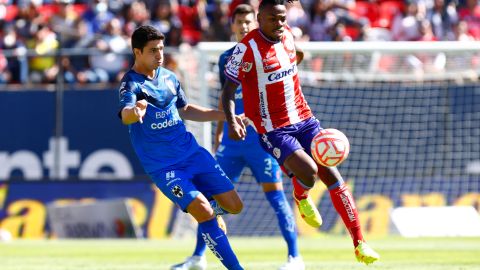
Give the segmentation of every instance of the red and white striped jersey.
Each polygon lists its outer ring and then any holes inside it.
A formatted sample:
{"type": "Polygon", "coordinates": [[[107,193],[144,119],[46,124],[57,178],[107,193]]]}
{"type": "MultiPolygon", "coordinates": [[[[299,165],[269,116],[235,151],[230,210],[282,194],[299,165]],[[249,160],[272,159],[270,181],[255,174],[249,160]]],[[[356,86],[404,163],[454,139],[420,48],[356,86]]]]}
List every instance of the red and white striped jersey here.
{"type": "Polygon", "coordinates": [[[300,122],[312,116],[312,113],[302,93],[298,73],[295,48],[293,36],[287,27],[281,42],[274,42],[270,40],[257,29],[253,30],[238,43],[226,65],[225,72],[227,77],[242,86],[245,114],[253,123],[258,133],[262,134],[273,130],[282,127],[300,122]]]}

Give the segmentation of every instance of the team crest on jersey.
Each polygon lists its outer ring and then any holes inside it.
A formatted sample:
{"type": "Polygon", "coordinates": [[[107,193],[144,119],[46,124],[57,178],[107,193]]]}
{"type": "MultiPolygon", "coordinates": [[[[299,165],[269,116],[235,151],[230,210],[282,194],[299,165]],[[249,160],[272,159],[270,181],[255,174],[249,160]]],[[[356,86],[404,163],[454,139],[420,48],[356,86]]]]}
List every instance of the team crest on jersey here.
{"type": "Polygon", "coordinates": [[[182,189],[179,185],[175,185],[171,190],[172,194],[177,197],[180,198],[182,198],[184,194],[183,195],[183,191],[182,189]]]}
{"type": "Polygon", "coordinates": [[[253,65],[253,63],[248,62],[244,62],[242,65],[242,71],[245,72],[249,72],[251,69],[253,65]]]}
{"type": "Polygon", "coordinates": [[[277,159],[280,158],[281,154],[281,150],[279,148],[275,147],[273,150],[273,153],[274,155],[277,159]]]}

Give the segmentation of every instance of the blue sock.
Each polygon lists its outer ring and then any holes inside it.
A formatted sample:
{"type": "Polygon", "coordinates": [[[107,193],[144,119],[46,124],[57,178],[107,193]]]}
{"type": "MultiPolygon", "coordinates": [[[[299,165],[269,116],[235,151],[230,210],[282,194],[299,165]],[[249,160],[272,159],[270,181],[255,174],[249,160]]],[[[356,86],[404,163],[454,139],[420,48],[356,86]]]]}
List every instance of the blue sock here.
{"type": "Polygon", "coordinates": [[[274,191],[266,192],[265,194],[270,204],[273,208],[277,216],[278,221],[281,232],[287,244],[288,248],[288,254],[296,258],[299,254],[297,243],[297,233],[296,226],[293,214],[290,205],[287,200],[283,190],[276,190],[274,191]]]}
{"type": "Polygon", "coordinates": [[[202,256],[205,254],[206,246],[205,242],[203,239],[202,234],[199,227],[197,229],[196,241],[196,245],[194,251],[192,255],[195,256],[202,256]]]}
{"type": "MultiPolygon", "coordinates": [[[[206,246],[205,242],[203,239],[202,234],[199,227],[197,229],[196,241],[196,245],[193,253],[192,256],[202,256],[205,254],[206,246]]],[[[209,202],[212,207],[213,208],[216,215],[223,215],[228,213],[227,211],[220,207],[216,201],[214,200],[210,200],[209,202]]]]}
{"type": "Polygon", "coordinates": [[[214,218],[211,220],[199,223],[199,227],[204,241],[207,246],[228,270],[243,270],[239,262],[230,245],[227,237],[224,233],[219,227],[216,218],[214,218]]]}

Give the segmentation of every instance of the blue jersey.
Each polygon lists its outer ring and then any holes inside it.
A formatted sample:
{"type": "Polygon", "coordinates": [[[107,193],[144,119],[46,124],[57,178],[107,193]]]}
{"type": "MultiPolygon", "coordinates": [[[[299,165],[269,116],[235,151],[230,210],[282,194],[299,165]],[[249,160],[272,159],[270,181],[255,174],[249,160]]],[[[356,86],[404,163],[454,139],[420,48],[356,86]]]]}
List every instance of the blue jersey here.
{"type": "Polygon", "coordinates": [[[186,97],[175,74],[165,68],[159,67],[155,73],[155,77],[151,79],[144,75],[131,70],[126,73],[122,79],[119,92],[120,106],[120,111],[127,106],[134,106],[137,100],[145,99],[148,103],[146,113],[143,119],[143,124],[137,122],[129,125],[129,132],[132,144],[146,172],[151,173],[167,168],[182,161],[197,151],[199,146],[192,134],[186,130],[184,123],[179,115],[178,108],[182,108],[187,105],[186,97]]]}
{"type": "MultiPolygon", "coordinates": [[[[227,145],[239,144],[246,143],[254,143],[252,142],[258,143],[258,135],[255,130],[251,125],[247,126],[247,133],[246,137],[244,141],[236,141],[229,138],[228,133],[228,127],[227,122],[224,122],[222,144],[227,145]]],[[[235,47],[233,47],[226,51],[220,56],[218,64],[219,66],[220,81],[222,86],[224,85],[226,78],[224,71],[225,70],[225,66],[229,58],[232,54],[235,47]]],[[[240,114],[244,113],[243,95],[241,85],[236,89],[235,96],[235,114],[240,114]]]]}

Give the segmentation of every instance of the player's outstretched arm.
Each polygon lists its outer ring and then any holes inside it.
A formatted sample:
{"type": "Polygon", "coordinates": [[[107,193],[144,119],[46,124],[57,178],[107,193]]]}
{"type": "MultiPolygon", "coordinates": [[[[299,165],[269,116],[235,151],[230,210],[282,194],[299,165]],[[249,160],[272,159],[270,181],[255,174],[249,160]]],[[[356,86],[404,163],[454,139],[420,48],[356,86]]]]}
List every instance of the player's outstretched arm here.
{"type": "Polygon", "coordinates": [[[225,114],[226,121],[228,122],[229,132],[229,137],[235,140],[243,140],[246,135],[246,128],[242,121],[238,121],[238,116],[235,115],[235,92],[238,86],[236,83],[228,79],[227,79],[222,89],[222,99],[223,107],[225,114]]]}
{"type": "Polygon", "coordinates": [[[143,123],[143,118],[146,112],[146,109],[148,104],[146,100],[140,100],[136,102],[135,106],[128,106],[123,108],[121,112],[122,122],[123,124],[128,125],[138,122],[143,123]]]}
{"type": "Polygon", "coordinates": [[[199,122],[214,121],[221,121],[225,120],[225,116],[223,112],[218,110],[203,107],[203,106],[192,104],[188,104],[182,108],[179,109],[179,113],[182,118],[185,119],[199,122]]]}

